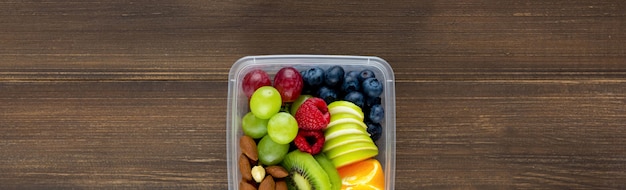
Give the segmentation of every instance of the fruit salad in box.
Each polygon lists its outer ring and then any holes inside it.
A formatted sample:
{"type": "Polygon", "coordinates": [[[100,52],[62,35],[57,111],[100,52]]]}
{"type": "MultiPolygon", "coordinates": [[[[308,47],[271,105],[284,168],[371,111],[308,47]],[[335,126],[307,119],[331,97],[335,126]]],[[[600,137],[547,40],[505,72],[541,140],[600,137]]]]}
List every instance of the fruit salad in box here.
{"type": "Polygon", "coordinates": [[[272,56],[248,56],[237,61],[230,69],[227,122],[227,149],[229,189],[316,189],[321,190],[358,189],[393,189],[395,170],[395,89],[393,72],[388,63],[377,57],[357,56],[283,55],[272,56]]]}

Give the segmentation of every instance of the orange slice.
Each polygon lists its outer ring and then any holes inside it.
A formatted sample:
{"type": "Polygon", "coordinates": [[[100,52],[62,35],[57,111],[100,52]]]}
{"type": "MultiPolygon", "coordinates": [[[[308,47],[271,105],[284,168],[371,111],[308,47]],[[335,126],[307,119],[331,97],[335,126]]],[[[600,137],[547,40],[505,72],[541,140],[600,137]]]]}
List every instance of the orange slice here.
{"type": "Polygon", "coordinates": [[[342,190],[384,190],[385,186],[385,177],[383,172],[382,167],[378,160],[374,159],[369,159],[361,161],[352,164],[337,168],[337,169],[342,181],[342,190]]]}

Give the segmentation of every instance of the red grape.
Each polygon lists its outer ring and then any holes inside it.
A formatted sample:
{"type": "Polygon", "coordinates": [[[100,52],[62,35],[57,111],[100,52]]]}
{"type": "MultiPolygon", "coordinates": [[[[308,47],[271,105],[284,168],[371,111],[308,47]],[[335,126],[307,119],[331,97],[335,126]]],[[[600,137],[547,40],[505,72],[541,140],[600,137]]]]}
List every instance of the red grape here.
{"type": "Polygon", "coordinates": [[[303,86],[303,82],[302,77],[296,69],[292,67],[286,67],[279,70],[276,74],[274,80],[274,87],[280,92],[281,96],[283,102],[292,102],[296,100],[300,96],[303,86]]]}
{"type": "Polygon", "coordinates": [[[244,76],[243,81],[242,87],[245,94],[248,98],[250,98],[254,92],[254,91],[263,86],[271,86],[271,81],[269,75],[264,71],[260,69],[256,69],[249,72],[244,76]]]}

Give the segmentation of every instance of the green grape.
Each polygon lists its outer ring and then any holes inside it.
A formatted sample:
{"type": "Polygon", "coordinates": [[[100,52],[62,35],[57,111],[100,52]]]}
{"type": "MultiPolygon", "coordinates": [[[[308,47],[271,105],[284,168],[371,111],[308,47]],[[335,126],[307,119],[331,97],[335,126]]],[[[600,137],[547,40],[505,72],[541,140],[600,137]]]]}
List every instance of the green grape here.
{"type": "Polygon", "coordinates": [[[287,144],[291,142],[296,136],[298,132],[298,127],[297,122],[293,116],[288,113],[284,112],[279,112],[270,118],[267,125],[267,130],[268,134],[275,143],[282,144],[287,144]]]}
{"type": "Polygon", "coordinates": [[[261,119],[268,119],[274,115],[274,114],[278,113],[281,108],[282,103],[281,96],[277,90],[273,87],[269,86],[263,86],[256,90],[253,94],[250,99],[250,108],[253,114],[257,117],[261,119]]]}
{"type": "Polygon", "coordinates": [[[290,144],[279,144],[273,141],[269,136],[270,135],[265,135],[259,142],[257,146],[258,153],[259,157],[259,161],[263,164],[267,166],[271,165],[275,165],[281,162],[285,156],[288,152],[290,144]]]}
{"type": "Polygon", "coordinates": [[[295,116],[297,111],[301,104],[309,98],[313,96],[309,95],[301,95],[294,101],[290,108],[290,113],[295,116]]]}
{"type": "Polygon", "coordinates": [[[260,119],[255,116],[252,112],[248,112],[242,119],[242,127],[244,134],[248,135],[254,139],[258,139],[266,135],[267,133],[267,127],[268,119],[260,119]]]}

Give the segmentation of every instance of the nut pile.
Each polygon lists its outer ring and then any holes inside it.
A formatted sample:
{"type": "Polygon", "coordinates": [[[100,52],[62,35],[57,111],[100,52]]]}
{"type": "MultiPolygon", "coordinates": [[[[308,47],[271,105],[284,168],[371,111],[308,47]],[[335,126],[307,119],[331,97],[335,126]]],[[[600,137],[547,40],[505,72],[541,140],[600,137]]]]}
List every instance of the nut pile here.
{"type": "Polygon", "coordinates": [[[258,163],[258,155],[256,142],[251,137],[243,135],[240,139],[240,148],[242,153],[240,154],[238,162],[242,178],[239,185],[239,189],[244,190],[287,190],[287,185],[284,178],[288,176],[287,170],[281,166],[277,165],[269,166],[265,168],[258,163]]]}

